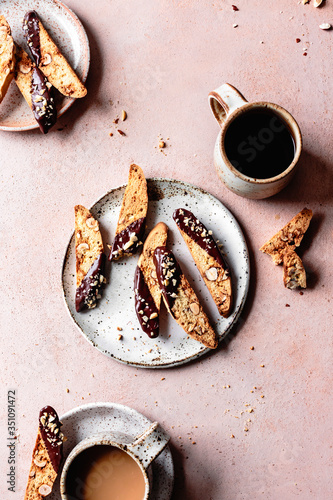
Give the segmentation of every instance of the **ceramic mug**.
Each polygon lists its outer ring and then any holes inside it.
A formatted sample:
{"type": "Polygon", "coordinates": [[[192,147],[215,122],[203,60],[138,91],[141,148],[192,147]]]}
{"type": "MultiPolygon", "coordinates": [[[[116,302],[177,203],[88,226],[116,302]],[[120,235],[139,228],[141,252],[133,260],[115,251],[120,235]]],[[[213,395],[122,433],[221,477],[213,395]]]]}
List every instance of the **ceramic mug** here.
{"type": "MultiPolygon", "coordinates": [[[[136,463],[139,467],[142,473],[145,485],[144,495],[141,500],[149,500],[152,489],[152,474],[150,465],[168,444],[170,438],[156,421],[147,429],[133,440],[133,437],[119,432],[99,433],[83,440],[75,446],[65,461],[60,480],[60,491],[62,500],[70,500],[83,498],[82,487],[81,481],[77,481],[78,478],[75,478],[77,482],[77,492],[75,498],[66,490],[66,482],[68,478],[68,473],[71,474],[70,468],[81,453],[89,448],[102,445],[117,448],[129,455],[136,463]]],[[[74,478],[70,478],[72,482],[74,478]]]]}
{"type": "Polygon", "coordinates": [[[246,198],[259,199],[270,197],[282,190],[291,180],[295,172],[300,156],[302,148],[302,137],[299,127],[297,123],[290,113],[280,106],[272,103],[262,101],[249,103],[239,91],[231,85],[226,83],[215,90],[209,93],[209,104],[213,113],[221,129],[215,144],[214,155],[214,162],[216,170],[220,178],[226,186],[228,188],[235,193],[246,198]],[[227,157],[225,147],[225,140],[227,129],[232,122],[244,113],[251,111],[255,111],[257,109],[270,110],[282,120],[286,124],[293,139],[295,152],[293,160],[287,169],[274,177],[263,179],[257,179],[246,176],[234,167],[227,157]]]}

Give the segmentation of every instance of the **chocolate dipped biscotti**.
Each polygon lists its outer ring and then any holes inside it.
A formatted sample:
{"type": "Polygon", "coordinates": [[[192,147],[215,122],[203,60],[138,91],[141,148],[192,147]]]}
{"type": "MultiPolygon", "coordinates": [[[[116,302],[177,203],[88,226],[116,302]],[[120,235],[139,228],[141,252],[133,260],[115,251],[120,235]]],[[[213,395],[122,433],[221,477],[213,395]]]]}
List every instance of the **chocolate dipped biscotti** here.
{"type": "Polygon", "coordinates": [[[0,14],[0,103],[1,103],[7,92],[9,86],[14,76],[15,58],[15,45],[13,39],[11,35],[11,30],[9,25],[4,16],[0,14]]]}
{"type": "Polygon", "coordinates": [[[86,88],[77,76],[72,68],[44,27],[36,11],[28,11],[24,17],[23,22],[23,31],[33,59],[37,67],[42,71],[49,81],[59,92],[68,97],[76,98],[80,98],[85,96],[87,92],[86,88]]]}
{"type": "Polygon", "coordinates": [[[98,222],[86,208],[78,204],[75,208],[75,244],[76,266],[76,296],[75,301],[76,307],[76,311],[79,312],[85,309],[91,309],[96,307],[97,302],[101,297],[101,289],[105,280],[104,276],[105,260],[104,248],[98,222]]]}
{"type": "Polygon", "coordinates": [[[46,406],[39,412],[39,423],[36,441],[32,456],[32,460],[24,500],[41,500],[51,493],[55,481],[59,472],[62,456],[63,442],[65,438],[61,430],[62,425],[55,410],[50,406],[46,406]]]}
{"type": "Polygon", "coordinates": [[[132,164],[130,167],[128,183],[124,195],[121,207],[115,236],[109,257],[109,260],[113,261],[121,259],[124,256],[130,256],[137,252],[139,248],[143,243],[145,229],[148,204],[148,197],[146,180],[142,170],[139,166],[132,164]]]}
{"type": "Polygon", "coordinates": [[[167,240],[168,228],[163,222],[159,222],[150,232],[146,240],[135,271],[134,285],[135,297],[135,310],[142,329],[150,338],[156,338],[159,334],[159,318],[161,299],[161,290],[158,283],[154,261],[154,252],[157,247],[161,246],[165,246],[167,240]]]}
{"type": "Polygon", "coordinates": [[[57,121],[57,112],[54,99],[52,86],[44,75],[36,66],[25,51],[21,47],[16,46],[15,82],[32,111],[42,133],[46,134],[57,121]]]}
{"type": "Polygon", "coordinates": [[[228,267],[212,235],[212,231],[207,230],[200,220],[195,217],[193,213],[185,209],[178,209],[173,213],[173,218],[187,246],[204,281],[221,315],[227,318],[230,313],[232,305],[232,286],[230,272],[228,267]]]}
{"type": "Polygon", "coordinates": [[[218,344],[218,339],[216,334],[211,326],[207,317],[194,291],[189,284],[172,252],[164,246],[156,248],[154,255],[154,262],[158,281],[164,302],[169,312],[177,322],[189,336],[212,349],[216,348],[218,344]]]}

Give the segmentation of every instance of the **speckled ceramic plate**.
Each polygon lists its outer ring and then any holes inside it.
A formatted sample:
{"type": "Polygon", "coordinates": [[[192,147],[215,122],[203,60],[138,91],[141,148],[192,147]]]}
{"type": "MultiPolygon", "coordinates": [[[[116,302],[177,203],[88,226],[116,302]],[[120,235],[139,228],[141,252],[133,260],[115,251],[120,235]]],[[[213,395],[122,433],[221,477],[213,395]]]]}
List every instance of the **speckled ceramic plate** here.
{"type": "MultiPolygon", "coordinates": [[[[135,437],[140,434],[149,427],[152,421],[133,409],[116,403],[94,403],[81,406],[69,411],[59,418],[63,424],[62,430],[68,440],[64,443],[64,461],[73,448],[81,441],[97,433],[110,431],[121,432],[129,435],[135,437]]],[[[155,460],[152,464],[153,484],[151,500],[170,500],[174,481],[174,469],[172,455],[168,445],[155,460]]],[[[60,500],[60,490],[59,479],[61,475],[61,470],[53,488],[53,492],[48,496],[48,500],[60,500]]]]}
{"type": "MultiPolygon", "coordinates": [[[[192,185],[175,180],[157,179],[148,179],[149,197],[147,232],[159,221],[165,222],[169,227],[168,245],[174,252],[184,273],[196,292],[220,339],[226,336],[238,318],[243,307],[247,294],[249,282],[249,258],[245,240],[237,221],[221,202],[208,193],[192,185]],[[172,218],[174,210],[182,207],[191,210],[206,226],[223,245],[223,250],[231,269],[234,294],[234,306],[230,317],[226,319],[220,316],[216,306],[212,299],[172,218]]],[[[133,279],[138,255],[107,265],[106,274],[108,282],[103,293],[103,297],[95,309],[79,313],[75,312],[75,251],[73,234],[66,252],[62,275],[65,300],[72,318],[88,341],[103,353],[121,362],[140,367],[169,367],[185,363],[202,355],[210,350],[199,342],[189,338],[162,305],[160,320],[160,336],[153,340],[141,331],[134,307],[133,279]],[[118,328],[121,328],[122,339],[118,341],[119,333],[118,328]]],[[[111,190],[91,208],[92,213],[99,220],[105,248],[111,242],[114,236],[125,186],[111,190]]]]}
{"type": "MultiPolygon", "coordinates": [[[[89,43],[85,30],[76,15],[66,6],[58,0],[0,0],[0,13],[5,16],[11,28],[14,40],[27,51],[27,47],[22,30],[22,19],[27,11],[36,10],[46,28],[81,80],[85,82],[88,74],[90,59],[89,43]]],[[[13,80],[0,107],[0,130],[11,131],[21,131],[39,128],[29,107],[13,80]]],[[[55,91],[55,99],[59,118],[76,100],[62,96],[59,92],[55,91]]]]}

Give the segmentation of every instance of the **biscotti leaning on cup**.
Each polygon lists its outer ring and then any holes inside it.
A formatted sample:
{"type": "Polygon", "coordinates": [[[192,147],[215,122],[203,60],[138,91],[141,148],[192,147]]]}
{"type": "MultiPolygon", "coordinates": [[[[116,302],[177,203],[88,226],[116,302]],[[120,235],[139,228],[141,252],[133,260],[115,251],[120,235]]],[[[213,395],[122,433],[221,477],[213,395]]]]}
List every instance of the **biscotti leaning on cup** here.
{"type": "Polygon", "coordinates": [[[0,103],[1,103],[7,92],[9,86],[14,76],[15,58],[15,45],[13,39],[11,35],[11,30],[9,25],[4,16],[0,14],[0,103]]]}
{"type": "Polygon", "coordinates": [[[209,322],[208,318],[203,309],[195,293],[182,271],[173,253],[164,246],[156,248],[154,255],[154,262],[158,281],[164,302],[169,312],[172,316],[188,335],[211,349],[215,349],[218,344],[218,339],[216,334],[209,322]]]}
{"type": "Polygon", "coordinates": [[[161,301],[161,290],[158,283],[154,260],[154,253],[156,248],[162,246],[166,246],[168,231],[168,227],[163,222],[159,222],[150,232],[144,244],[135,272],[134,284],[135,300],[135,310],[142,330],[151,338],[156,338],[159,334],[159,317],[161,301]]]}
{"type": "Polygon", "coordinates": [[[59,92],[68,97],[79,98],[83,97],[87,94],[87,90],[48,33],[42,23],[36,11],[28,11],[24,17],[23,22],[23,30],[34,61],[37,67],[42,71],[49,81],[59,92]]]}
{"type": "Polygon", "coordinates": [[[62,424],[59,420],[57,413],[51,406],[46,406],[39,412],[39,422],[36,442],[33,450],[32,459],[24,500],[42,500],[51,493],[55,481],[58,475],[63,454],[63,443],[66,438],[61,431],[62,424]]]}
{"type": "Polygon", "coordinates": [[[54,99],[52,86],[44,75],[36,66],[24,50],[20,46],[16,45],[15,82],[32,111],[42,133],[46,134],[52,126],[56,123],[57,117],[57,112],[54,99]]]}
{"type": "Polygon", "coordinates": [[[75,299],[76,311],[79,312],[85,309],[91,309],[96,307],[98,301],[101,297],[101,288],[105,282],[104,271],[106,258],[104,252],[102,237],[99,228],[99,223],[85,207],[78,204],[75,208],[75,244],[76,266],[76,295],[75,299]]]}
{"type": "Polygon", "coordinates": [[[142,170],[138,165],[132,164],[130,167],[128,182],[123,198],[118,221],[115,236],[109,257],[110,261],[118,260],[125,256],[130,256],[136,253],[143,243],[146,223],[146,218],[148,206],[148,200],[147,183],[142,170]]]}
{"type": "Polygon", "coordinates": [[[310,209],[304,208],[288,222],[285,226],[260,248],[261,251],[271,256],[275,265],[283,263],[284,273],[283,279],[285,287],[291,289],[300,288],[306,288],[306,273],[301,258],[295,253],[295,248],[300,246],[302,239],[310,224],[313,214],[310,209]]]}
{"type": "Polygon", "coordinates": [[[193,213],[185,209],[178,209],[173,213],[173,218],[193,258],[198,269],[201,274],[208,289],[217,307],[220,314],[224,317],[228,317],[230,313],[232,305],[232,287],[230,271],[212,235],[212,232],[205,227],[200,220],[195,217],[193,213]]]}

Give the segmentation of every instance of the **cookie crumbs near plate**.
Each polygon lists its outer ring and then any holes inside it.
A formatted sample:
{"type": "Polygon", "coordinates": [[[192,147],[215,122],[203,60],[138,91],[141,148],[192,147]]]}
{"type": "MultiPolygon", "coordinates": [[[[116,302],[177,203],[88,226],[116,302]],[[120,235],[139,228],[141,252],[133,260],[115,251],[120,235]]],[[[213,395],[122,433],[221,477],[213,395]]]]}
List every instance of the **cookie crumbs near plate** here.
{"type": "MultiPolygon", "coordinates": [[[[103,242],[114,235],[110,250],[109,261],[102,275],[106,282],[102,292],[91,290],[91,305],[78,310],[74,308],[73,298],[75,294],[72,272],[73,268],[73,237],[68,247],[63,268],[63,285],[66,304],[73,319],[85,337],[104,354],[119,361],[139,367],[167,367],[188,362],[217,347],[218,343],[230,330],[240,314],[247,294],[249,279],[249,263],[246,243],[237,222],[227,209],[213,196],[189,184],[165,179],[145,179],[142,169],[133,164],[130,168],[128,185],[110,191],[86,213],[85,220],[90,219],[95,222],[100,231],[98,252],[93,250],[96,246],[86,230],[82,239],[76,241],[76,256],[85,266],[83,275],[88,277],[91,267],[103,250],[103,242]],[[207,240],[203,250],[209,262],[208,268],[197,270],[187,251],[183,236],[178,233],[177,223],[172,216],[183,205],[193,210],[195,224],[203,234],[202,223],[207,227],[203,239],[207,240]],[[125,319],[139,331],[134,337],[119,338],[119,326],[125,319]],[[224,295],[220,298],[218,289],[208,287],[220,275],[224,295]],[[218,236],[223,247],[225,258],[221,253],[211,234],[218,236]],[[172,239],[172,252],[166,246],[168,231],[172,239]],[[226,302],[225,294],[231,294],[231,281],[234,300],[226,302]],[[160,309],[161,296],[168,307],[160,309]],[[154,338],[155,342],[149,349],[149,337],[154,338]],[[217,275],[212,277],[212,263],[217,275]],[[77,254],[82,245],[83,255],[77,254]],[[138,262],[135,252],[141,254],[138,262]],[[173,276],[173,268],[179,270],[173,276]],[[214,250],[214,257],[208,253],[214,250]],[[229,262],[227,268],[224,258],[229,262]]],[[[83,230],[77,226],[74,237],[83,230]]],[[[77,270],[83,266],[77,263],[77,270]]]]}

